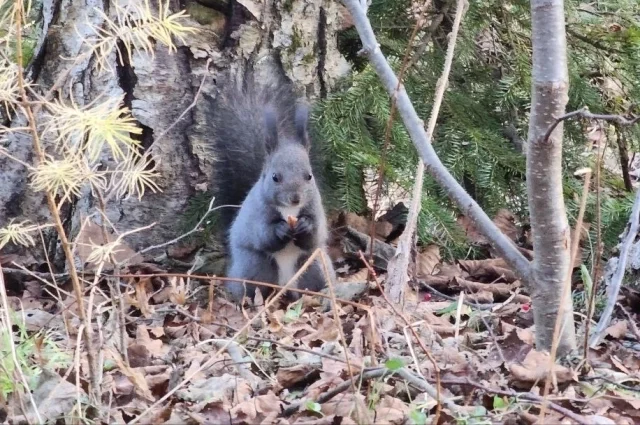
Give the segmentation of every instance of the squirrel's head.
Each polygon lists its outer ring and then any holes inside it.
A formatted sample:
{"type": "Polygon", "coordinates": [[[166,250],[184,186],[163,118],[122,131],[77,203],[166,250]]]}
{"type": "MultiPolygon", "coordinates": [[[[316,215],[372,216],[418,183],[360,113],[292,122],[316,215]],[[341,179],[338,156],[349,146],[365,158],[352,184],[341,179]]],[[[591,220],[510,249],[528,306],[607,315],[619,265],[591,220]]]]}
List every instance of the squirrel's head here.
{"type": "Polygon", "coordinates": [[[308,119],[308,108],[300,103],[296,108],[294,123],[294,134],[287,137],[279,137],[277,122],[277,116],[275,111],[269,110],[265,113],[266,139],[265,143],[267,154],[262,176],[262,186],[265,198],[272,203],[274,207],[280,211],[285,220],[289,214],[296,216],[301,208],[309,204],[316,189],[309,157],[309,150],[310,146],[307,129],[308,119]]]}

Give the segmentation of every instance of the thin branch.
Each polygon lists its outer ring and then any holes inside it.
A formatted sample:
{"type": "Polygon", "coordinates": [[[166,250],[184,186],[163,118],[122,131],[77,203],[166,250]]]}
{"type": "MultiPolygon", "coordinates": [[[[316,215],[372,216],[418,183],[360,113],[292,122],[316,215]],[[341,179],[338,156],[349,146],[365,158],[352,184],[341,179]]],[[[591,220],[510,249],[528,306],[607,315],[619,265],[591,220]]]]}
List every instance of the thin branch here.
{"type": "MultiPolygon", "coordinates": [[[[202,79],[198,89],[195,95],[191,104],[187,106],[187,107],[173,123],[168,127],[156,138],[155,138],[151,144],[146,150],[149,151],[153,145],[165,136],[188,112],[196,106],[197,102],[202,90],[206,79],[206,75],[204,75],[202,79]]],[[[206,63],[204,68],[207,70],[209,69],[209,65],[211,61],[211,58],[209,58],[206,63]]]]}
{"type": "MultiPolygon", "coordinates": [[[[20,360],[17,355],[14,339],[10,333],[12,329],[11,314],[11,308],[7,296],[2,267],[0,263],[0,304],[4,313],[2,319],[5,323],[5,327],[9,333],[7,336],[9,341],[9,348],[16,372],[19,377],[24,390],[28,396],[38,423],[43,423],[37,404],[34,399],[33,393],[25,376],[20,360]]],[[[27,417],[26,411],[25,413],[25,417],[27,417]]]]}
{"type": "Polygon", "coordinates": [[[413,67],[420,59],[426,50],[429,45],[432,38],[436,31],[442,23],[451,6],[452,6],[455,0],[448,0],[442,7],[437,15],[433,17],[430,25],[423,37],[419,41],[418,45],[414,53],[409,62],[408,67],[413,67]]]}
{"type": "MultiPolygon", "coordinates": [[[[212,198],[209,204],[208,209],[196,225],[189,231],[169,241],[165,242],[161,244],[155,245],[150,246],[139,251],[137,254],[143,254],[155,249],[163,248],[163,247],[174,244],[196,232],[199,231],[204,221],[208,218],[209,214],[219,209],[227,207],[236,207],[231,205],[224,205],[216,207],[212,207],[215,198],[212,198]]],[[[127,259],[126,261],[133,257],[133,256],[127,259]]]]}
{"type": "MultiPolygon", "coordinates": [[[[442,400],[441,399],[440,369],[436,361],[424,344],[412,324],[402,313],[398,311],[394,304],[387,297],[377,278],[375,271],[372,267],[366,260],[361,250],[360,253],[360,258],[368,269],[379,289],[384,299],[396,315],[402,319],[408,327],[419,345],[433,366],[436,377],[436,387],[434,388],[429,385],[430,388],[423,390],[437,401],[435,419],[439,418],[442,400]]],[[[455,404],[452,409],[455,410],[455,404]]],[[[450,408],[452,406],[446,406],[450,408]]]]}
{"type": "Polygon", "coordinates": [[[630,221],[629,230],[623,242],[615,272],[609,285],[607,303],[596,328],[590,339],[590,347],[593,348],[599,343],[606,328],[609,324],[626,269],[626,267],[629,251],[638,233],[640,216],[640,188],[636,192],[636,196],[629,221],[630,221]]]}
{"type": "Polygon", "coordinates": [[[565,321],[563,319],[566,313],[565,308],[567,301],[571,293],[571,277],[579,248],[580,237],[582,233],[584,215],[590,187],[591,169],[586,169],[581,202],[573,238],[571,241],[570,263],[563,283],[564,287],[560,298],[559,307],[556,317],[551,347],[549,355],[548,368],[549,372],[544,386],[543,395],[543,400],[540,413],[540,421],[544,423],[545,417],[545,413],[548,403],[547,398],[552,379],[555,383],[555,364],[558,347],[560,342],[561,328],[565,321]]]}
{"type": "MultiPolygon", "coordinates": [[[[65,256],[78,305],[78,312],[84,327],[84,337],[88,362],[92,397],[96,403],[100,400],[100,388],[95,353],[93,345],[91,323],[88,321],[84,307],[82,286],[77,271],[71,249],[71,244],[66,234],[54,197],[50,192],[46,191],[46,198],[65,256]]],[[[32,135],[33,146],[38,163],[43,163],[45,158],[36,125],[35,115],[28,100],[23,72],[22,41],[22,31],[21,24],[24,11],[22,2],[17,2],[16,15],[16,48],[18,68],[18,82],[20,90],[22,107],[27,118],[32,135]]]]}
{"type": "Polygon", "coordinates": [[[432,147],[423,127],[423,122],[419,118],[403,86],[396,92],[398,80],[380,49],[367,16],[357,0],[342,0],[351,15],[364,47],[363,52],[368,58],[390,96],[396,95],[398,111],[415,146],[428,171],[441,186],[447,191],[449,196],[465,215],[470,217],[481,233],[490,240],[493,246],[523,280],[529,283],[530,271],[530,263],[519,251],[516,247],[499,229],[449,172],[440,160],[432,147]]]}
{"type": "MultiPolygon", "coordinates": [[[[344,326],[340,318],[338,304],[335,293],[334,286],[330,276],[326,260],[322,252],[320,258],[322,263],[324,275],[330,294],[334,319],[340,338],[340,342],[344,351],[344,354],[348,373],[350,377],[351,388],[354,395],[357,394],[352,366],[349,357],[349,348],[343,331],[344,326]]],[[[357,405],[356,414],[358,419],[367,422],[371,422],[366,406],[364,406],[361,400],[356,399],[355,401],[357,405]]]]}
{"type": "MultiPolygon", "coordinates": [[[[400,238],[395,256],[390,264],[386,288],[393,301],[399,304],[404,298],[404,292],[408,278],[407,271],[415,234],[421,203],[424,178],[424,163],[419,161],[417,168],[409,213],[406,226],[400,238]]],[[[458,34],[462,18],[468,6],[467,0],[458,0],[456,6],[456,13],[453,26],[450,35],[442,74],[437,83],[434,99],[426,135],[427,139],[432,141],[433,134],[437,121],[445,90],[448,85],[449,77],[458,34]]]]}
{"type": "MultiPolygon", "coordinates": [[[[383,378],[394,373],[390,369],[383,368],[365,371],[360,374],[348,380],[341,383],[334,388],[326,392],[319,395],[314,401],[320,404],[327,402],[337,395],[347,390],[358,382],[379,378],[383,378]]],[[[288,417],[296,413],[305,403],[304,401],[289,406],[281,413],[280,417],[288,417]]]]}
{"type": "Polygon", "coordinates": [[[601,197],[601,177],[602,165],[607,144],[606,141],[602,153],[597,152],[595,167],[595,182],[596,202],[595,206],[596,224],[596,248],[592,263],[591,284],[591,289],[588,302],[583,344],[583,359],[588,363],[589,345],[588,337],[590,333],[590,329],[595,307],[596,294],[598,290],[598,285],[600,277],[601,260],[603,252],[602,230],[601,197]]]}
{"type": "MultiPolygon", "coordinates": [[[[379,199],[381,195],[385,171],[385,167],[386,159],[390,142],[392,128],[397,108],[397,98],[395,95],[401,87],[404,75],[409,66],[410,60],[410,54],[414,39],[422,25],[421,20],[417,19],[406,47],[400,71],[398,75],[398,81],[394,93],[391,97],[391,107],[385,130],[383,147],[381,153],[376,190],[371,214],[370,235],[372,242],[368,258],[372,261],[373,257],[376,232],[375,231],[376,217],[379,207],[379,199]]],[[[427,5],[431,0],[426,0],[427,5]]]]}
{"type": "MultiPolygon", "coordinates": [[[[511,390],[503,390],[491,388],[484,384],[473,381],[467,378],[449,378],[442,381],[444,384],[463,385],[469,385],[487,393],[517,398],[526,401],[537,403],[542,403],[543,399],[540,395],[535,394],[531,392],[521,393],[511,390]]],[[[582,425],[589,425],[593,423],[572,411],[557,404],[549,401],[549,408],[558,412],[582,425]]]]}
{"type": "Polygon", "coordinates": [[[614,122],[622,126],[630,126],[640,122],[640,116],[636,117],[626,117],[622,115],[592,114],[594,113],[589,112],[587,107],[567,113],[558,118],[553,122],[544,135],[541,142],[544,143],[548,143],[550,136],[558,125],[562,122],[569,119],[577,117],[588,119],[594,119],[614,122]]]}

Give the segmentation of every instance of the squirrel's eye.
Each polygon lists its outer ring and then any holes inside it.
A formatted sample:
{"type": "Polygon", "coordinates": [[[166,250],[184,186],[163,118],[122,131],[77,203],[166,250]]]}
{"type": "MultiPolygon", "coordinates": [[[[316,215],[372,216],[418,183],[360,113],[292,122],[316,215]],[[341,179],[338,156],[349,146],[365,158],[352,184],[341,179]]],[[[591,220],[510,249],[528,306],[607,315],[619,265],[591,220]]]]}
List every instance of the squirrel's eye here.
{"type": "Polygon", "coordinates": [[[275,182],[279,182],[280,180],[280,176],[276,173],[275,172],[272,176],[273,181],[275,182]]]}
{"type": "Polygon", "coordinates": [[[307,176],[305,177],[307,181],[310,181],[312,179],[312,175],[311,174],[307,174],[307,176]]]}

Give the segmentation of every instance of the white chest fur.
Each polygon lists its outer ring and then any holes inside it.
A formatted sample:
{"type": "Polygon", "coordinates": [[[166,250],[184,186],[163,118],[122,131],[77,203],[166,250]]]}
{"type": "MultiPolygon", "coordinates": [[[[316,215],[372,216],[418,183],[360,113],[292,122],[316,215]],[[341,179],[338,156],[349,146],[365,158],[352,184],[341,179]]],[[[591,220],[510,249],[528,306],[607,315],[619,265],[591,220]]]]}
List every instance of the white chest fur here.
{"type": "MultiPolygon", "coordinates": [[[[296,246],[295,246],[293,242],[289,242],[285,248],[273,254],[273,257],[278,266],[278,283],[282,286],[286,284],[293,276],[297,271],[296,266],[302,252],[302,250],[296,246]]],[[[281,207],[277,209],[286,221],[288,216],[292,216],[297,218],[300,211],[300,207],[281,207]]]]}
{"type": "Polygon", "coordinates": [[[278,284],[282,286],[286,284],[293,276],[297,272],[296,266],[302,252],[292,241],[285,248],[273,254],[273,256],[278,266],[278,284]]]}

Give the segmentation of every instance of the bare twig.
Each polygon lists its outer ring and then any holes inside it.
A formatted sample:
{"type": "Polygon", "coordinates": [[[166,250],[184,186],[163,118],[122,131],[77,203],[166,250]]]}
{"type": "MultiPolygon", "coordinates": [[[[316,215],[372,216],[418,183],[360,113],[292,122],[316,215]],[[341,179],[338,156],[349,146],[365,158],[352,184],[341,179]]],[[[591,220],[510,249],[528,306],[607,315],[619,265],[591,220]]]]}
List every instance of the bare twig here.
{"type": "Polygon", "coordinates": [[[377,278],[375,271],[366,260],[363,253],[360,252],[361,259],[373,277],[384,299],[398,317],[402,318],[423,351],[433,366],[436,377],[436,388],[431,388],[427,391],[425,390],[428,394],[436,400],[436,411],[434,423],[437,423],[440,414],[442,401],[441,399],[440,370],[437,363],[415,330],[412,324],[396,307],[387,297],[377,278]]]}
{"type": "Polygon", "coordinates": [[[617,303],[618,308],[622,311],[625,316],[626,317],[632,332],[636,339],[636,340],[640,342],[640,330],[637,325],[636,321],[626,309],[619,303],[617,303]]]}
{"type": "MultiPolygon", "coordinates": [[[[187,107],[172,124],[168,127],[156,138],[153,141],[147,149],[148,152],[153,145],[161,139],[165,137],[168,132],[192,109],[196,106],[198,99],[200,95],[206,79],[206,74],[202,78],[201,82],[191,104],[187,106],[187,107]]],[[[204,68],[207,70],[209,69],[209,65],[211,61],[211,58],[209,58],[206,63],[204,68]]]]}
{"type": "MultiPolygon", "coordinates": [[[[360,374],[348,380],[341,383],[334,388],[326,392],[319,395],[314,401],[320,404],[327,402],[337,395],[345,391],[349,388],[354,386],[357,382],[386,377],[394,373],[393,371],[385,368],[381,368],[377,369],[364,371],[360,374]]],[[[282,417],[288,417],[296,413],[305,403],[304,401],[288,406],[281,414],[282,417]]]]}
{"type": "MultiPolygon", "coordinates": [[[[11,335],[12,327],[10,312],[10,305],[7,298],[5,283],[1,263],[0,265],[0,304],[4,313],[2,320],[5,324],[6,329],[9,334],[6,339],[9,341],[9,347],[14,366],[25,392],[28,396],[36,417],[38,423],[43,423],[43,421],[32,393],[27,380],[22,369],[22,366],[16,352],[15,342],[11,335]]],[[[29,416],[25,412],[25,417],[29,416]]]]}
{"type": "MultiPolygon", "coordinates": [[[[92,334],[91,325],[88,321],[84,307],[82,286],[77,271],[71,250],[71,244],[66,234],[54,197],[50,192],[45,191],[47,203],[66,258],[71,279],[78,305],[78,313],[84,325],[84,337],[88,362],[92,397],[96,403],[100,400],[100,387],[98,379],[97,365],[95,361],[95,353],[92,341],[92,334]]],[[[22,107],[27,117],[32,137],[34,150],[38,162],[44,162],[45,157],[41,145],[39,135],[37,130],[35,116],[28,100],[23,73],[22,42],[22,30],[23,2],[17,2],[16,13],[16,49],[18,68],[18,82],[20,91],[22,107]]]]}
{"type": "Polygon", "coordinates": [[[596,227],[596,247],[592,262],[591,285],[587,309],[587,315],[585,323],[585,336],[583,342],[583,361],[589,362],[588,350],[589,344],[588,337],[590,333],[591,323],[595,309],[595,303],[600,275],[601,259],[603,251],[601,216],[601,172],[603,159],[607,143],[601,154],[597,152],[596,162],[595,179],[596,205],[595,203],[596,227]]]}
{"type": "Polygon", "coordinates": [[[613,310],[617,301],[617,297],[620,289],[625,272],[629,251],[638,233],[640,216],[640,188],[636,192],[636,196],[629,221],[630,223],[628,232],[623,241],[617,265],[609,286],[607,303],[594,332],[590,339],[590,347],[595,348],[600,341],[604,332],[610,321],[613,310]]]}
{"type": "Polygon", "coordinates": [[[622,126],[630,126],[635,124],[640,121],[640,116],[636,117],[626,117],[622,115],[617,115],[595,114],[589,112],[587,107],[564,114],[560,117],[556,118],[547,130],[542,139],[542,143],[548,143],[550,137],[553,132],[560,123],[566,120],[577,117],[588,119],[594,119],[614,122],[622,126]]]}
{"type": "MultiPolygon", "coordinates": [[[[375,230],[376,216],[379,206],[379,199],[381,195],[385,169],[385,165],[392,129],[397,107],[396,102],[397,100],[395,95],[401,87],[404,75],[409,66],[411,49],[415,38],[422,25],[421,19],[418,19],[415,24],[406,47],[394,94],[391,97],[391,106],[389,116],[385,127],[384,140],[378,172],[378,176],[376,189],[371,216],[370,233],[371,242],[372,241],[368,259],[372,260],[373,258],[375,239],[375,230]]],[[[427,5],[431,0],[426,0],[427,5]]]]}
{"type": "Polygon", "coordinates": [[[215,338],[217,339],[210,339],[200,342],[195,346],[199,346],[204,344],[211,343],[217,347],[222,347],[229,355],[233,361],[240,377],[250,382],[255,381],[255,376],[251,372],[246,363],[244,362],[241,350],[243,347],[238,343],[234,341],[229,343],[228,340],[215,338]]]}
{"type": "MultiPolygon", "coordinates": [[[[212,207],[215,198],[212,198],[208,206],[208,210],[206,212],[195,226],[189,231],[169,241],[165,242],[161,244],[155,245],[150,246],[139,251],[137,254],[144,254],[152,250],[162,248],[174,244],[200,230],[203,223],[208,218],[209,214],[219,209],[229,207],[236,207],[232,205],[223,205],[215,207],[212,207]]],[[[124,260],[127,261],[134,256],[124,260]]]]}
{"type": "MultiPolygon", "coordinates": [[[[339,315],[339,309],[332,280],[331,279],[324,252],[320,252],[320,257],[323,268],[324,277],[327,283],[331,299],[333,314],[340,338],[340,342],[344,351],[344,353],[348,374],[350,377],[351,388],[354,395],[357,394],[352,366],[349,357],[349,350],[343,330],[343,324],[339,315]]],[[[360,400],[355,399],[358,408],[357,408],[356,413],[359,419],[367,423],[371,423],[371,419],[368,414],[367,409],[360,400]]]]}
{"type": "MultiPolygon", "coordinates": [[[[541,403],[544,399],[540,396],[531,392],[521,393],[511,390],[504,390],[487,387],[487,385],[473,381],[467,378],[448,378],[441,381],[443,384],[464,385],[469,385],[487,393],[515,398],[536,403],[541,403]]],[[[592,423],[583,417],[574,413],[574,412],[555,403],[548,401],[549,407],[553,410],[564,415],[582,425],[589,425],[592,423]]]]}
{"type": "Polygon", "coordinates": [[[431,19],[431,23],[429,27],[425,32],[424,36],[419,40],[418,45],[408,65],[409,69],[417,63],[424,53],[429,45],[432,38],[438,28],[442,23],[451,6],[452,6],[455,0],[449,0],[442,6],[436,16],[431,19]]]}
{"type": "MultiPolygon", "coordinates": [[[[421,203],[424,178],[424,162],[419,161],[417,168],[409,213],[406,226],[400,238],[394,259],[390,262],[387,281],[385,289],[395,303],[401,303],[404,297],[404,293],[408,279],[408,269],[421,203]]],[[[435,92],[433,105],[427,129],[426,138],[431,141],[438,117],[440,108],[448,82],[459,29],[462,19],[468,5],[467,0],[458,0],[456,6],[456,13],[454,23],[449,38],[449,42],[442,74],[438,81],[435,92]]]]}
{"type": "Polygon", "coordinates": [[[530,282],[530,263],[515,246],[499,229],[449,172],[439,159],[428,139],[423,127],[423,123],[419,118],[403,86],[396,92],[398,80],[392,69],[381,52],[366,14],[357,0],[342,0],[351,15],[364,46],[363,53],[367,55],[373,67],[390,96],[396,95],[398,111],[413,142],[421,158],[425,163],[426,169],[447,192],[452,201],[460,208],[461,212],[472,219],[480,232],[490,240],[493,246],[521,278],[526,282],[530,282]]]}
{"type": "Polygon", "coordinates": [[[549,355],[548,374],[544,387],[543,394],[543,400],[540,413],[540,420],[544,423],[544,417],[548,402],[547,398],[552,379],[555,383],[555,364],[556,356],[560,340],[561,328],[565,321],[563,319],[565,315],[565,307],[568,299],[571,293],[571,277],[574,265],[577,255],[582,232],[584,214],[586,207],[586,203],[590,187],[591,169],[584,169],[585,177],[579,212],[574,233],[574,237],[571,241],[570,262],[564,282],[564,286],[560,300],[559,307],[556,317],[551,347],[549,355]]]}

